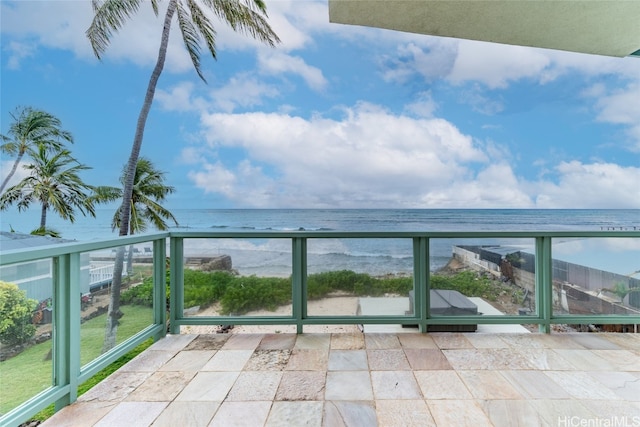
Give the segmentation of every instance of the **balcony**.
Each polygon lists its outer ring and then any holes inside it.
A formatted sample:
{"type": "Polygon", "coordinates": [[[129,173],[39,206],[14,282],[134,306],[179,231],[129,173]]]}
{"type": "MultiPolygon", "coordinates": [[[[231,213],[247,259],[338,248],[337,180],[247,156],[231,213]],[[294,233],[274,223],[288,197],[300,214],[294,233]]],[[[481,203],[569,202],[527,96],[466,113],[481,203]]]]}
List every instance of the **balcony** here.
{"type": "Polygon", "coordinates": [[[353,426],[350,416],[392,426],[401,414],[448,426],[451,414],[496,425],[536,413],[542,423],[555,424],[560,417],[588,419],[627,416],[629,420],[638,415],[640,339],[638,334],[574,333],[581,328],[634,331],[640,323],[640,285],[634,276],[568,262],[568,248],[590,248],[588,259],[606,260],[616,270],[632,273],[638,269],[637,258],[628,263],[623,255],[639,251],[640,232],[632,230],[591,232],[200,232],[172,232],[85,243],[68,243],[28,250],[2,251],[0,279],[5,280],[37,261],[39,284],[39,311],[48,310],[50,321],[38,316],[38,343],[0,363],[2,378],[2,425],[18,425],[52,403],[59,409],[79,400],[53,417],[46,425],[65,425],[69,419],[84,420],[83,425],[118,425],[119,420],[137,420],[139,425],[161,424],[190,413],[196,425],[229,425],[239,414],[258,417],[249,425],[275,425],[298,414],[317,424],[334,425],[333,419],[353,426]],[[122,291],[152,286],[148,306],[123,304],[115,345],[104,352],[104,311],[110,299],[111,285],[91,289],[92,263],[109,263],[118,247],[133,253],[122,291]],[[462,269],[478,271],[458,288],[477,312],[436,311],[432,295],[441,282],[441,262],[435,255],[444,249],[462,269]],[[211,260],[229,255],[237,274],[228,275],[227,298],[206,307],[191,304],[197,293],[212,292],[212,286],[198,287],[187,281],[196,271],[212,269],[211,260]],[[149,337],[157,341],[147,350],[78,400],[78,386],[149,337]],[[334,249],[347,247],[355,258],[371,243],[386,248],[388,254],[351,270],[336,259],[334,249]],[[4,383],[17,370],[30,373],[28,384],[4,383]],[[473,325],[475,332],[429,332],[429,328],[455,330],[473,325]],[[336,283],[335,277],[352,277],[350,284],[336,283]],[[278,304],[263,299],[266,293],[274,293],[278,304]],[[485,279],[489,287],[473,291],[485,279]],[[223,325],[235,325],[228,333],[211,333],[228,329],[223,325]],[[133,248],[150,248],[137,256],[133,248]],[[296,384],[310,387],[307,394],[302,390],[296,384]]]}

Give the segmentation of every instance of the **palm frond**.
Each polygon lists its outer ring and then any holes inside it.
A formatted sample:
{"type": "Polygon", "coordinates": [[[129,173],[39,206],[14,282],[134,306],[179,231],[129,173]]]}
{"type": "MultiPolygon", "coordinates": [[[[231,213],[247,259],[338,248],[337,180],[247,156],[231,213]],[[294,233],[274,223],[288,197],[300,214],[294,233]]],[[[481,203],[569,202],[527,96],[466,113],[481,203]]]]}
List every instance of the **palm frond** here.
{"type": "MultiPolygon", "coordinates": [[[[132,17],[138,10],[142,0],[92,0],[92,4],[94,11],[94,17],[90,26],[86,32],[95,55],[100,59],[102,54],[104,53],[109,45],[112,35],[120,30],[126,21],[132,17]]],[[[157,4],[155,0],[151,3],[157,13],[157,4]]]]}
{"type": "Polygon", "coordinates": [[[215,60],[216,58],[216,48],[215,44],[216,36],[216,31],[206,14],[195,0],[186,0],[189,8],[192,20],[200,35],[204,40],[210,53],[215,60]]]}
{"type": "Polygon", "coordinates": [[[206,81],[202,73],[200,65],[200,37],[189,12],[183,5],[182,2],[177,2],[176,13],[178,21],[178,25],[181,32],[183,41],[195,69],[199,77],[204,81],[206,81]]]}
{"type": "Polygon", "coordinates": [[[267,21],[266,6],[263,1],[257,0],[202,0],[205,5],[216,15],[230,26],[234,31],[238,31],[273,47],[281,41],[277,35],[271,28],[267,21]]]}
{"type": "Polygon", "coordinates": [[[36,229],[35,229],[30,232],[31,235],[46,236],[57,238],[61,238],[61,233],[57,230],[50,228],[44,227],[40,227],[36,229]]]}

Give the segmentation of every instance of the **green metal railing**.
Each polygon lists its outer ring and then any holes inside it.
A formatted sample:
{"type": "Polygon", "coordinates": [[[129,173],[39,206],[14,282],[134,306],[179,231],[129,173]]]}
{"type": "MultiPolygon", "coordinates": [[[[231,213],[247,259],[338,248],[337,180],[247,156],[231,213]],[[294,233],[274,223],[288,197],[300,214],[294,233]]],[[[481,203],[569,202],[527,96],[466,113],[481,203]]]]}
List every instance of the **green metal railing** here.
{"type": "Polygon", "coordinates": [[[552,239],[593,238],[640,239],[640,231],[554,232],[329,232],[322,231],[266,232],[190,232],[177,231],[82,243],[67,243],[39,248],[1,252],[0,266],[45,259],[53,260],[53,351],[52,386],[0,417],[0,425],[15,426],[26,420],[52,403],[58,409],[76,400],[79,385],[147,339],[160,339],[166,334],[168,320],[171,333],[180,333],[180,326],[215,325],[295,325],[298,333],[302,333],[305,325],[324,324],[388,324],[417,325],[421,332],[427,332],[430,325],[499,324],[538,324],[541,332],[550,333],[552,324],[640,324],[640,315],[565,315],[553,314],[552,239]],[[285,239],[291,241],[291,288],[292,310],[290,316],[184,316],[184,271],[185,239],[285,239]],[[409,239],[413,249],[413,278],[414,306],[412,315],[354,315],[314,316],[307,313],[307,244],[309,239],[409,239]],[[430,243],[432,239],[522,239],[523,237],[535,242],[535,311],[529,315],[432,316],[430,312],[430,243]],[[80,292],[80,254],[87,252],[98,251],[152,241],[154,295],[153,300],[153,322],[137,334],[82,367],[80,357],[81,304],[78,296],[80,292]],[[165,272],[168,246],[170,259],[170,302],[168,319],[166,309],[165,272]]]}

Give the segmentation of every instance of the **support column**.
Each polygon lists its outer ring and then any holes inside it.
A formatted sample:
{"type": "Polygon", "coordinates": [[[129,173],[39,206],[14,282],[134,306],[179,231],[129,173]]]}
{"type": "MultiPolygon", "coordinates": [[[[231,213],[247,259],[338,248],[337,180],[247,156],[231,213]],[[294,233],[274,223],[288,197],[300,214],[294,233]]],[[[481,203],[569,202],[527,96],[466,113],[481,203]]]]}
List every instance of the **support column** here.
{"type": "Polygon", "coordinates": [[[69,392],[56,401],[54,406],[56,411],[72,403],[77,399],[78,387],[78,378],[80,371],[80,316],[81,302],[80,279],[80,255],[78,252],[60,256],[53,259],[54,280],[53,287],[53,383],[57,386],[69,386],[69,392]]]}
{"type": "Polygon", "coordinates": [[[292,314],[296,322],[296,330],[298,334],[303,333],[303,321],[307,316],[307,238],[297,237],[292,238],[292,314]]]}
{"type": "Polygon", "coordinates": [[[180,334],[180,327],[176,322],[183,317],[184,309],[184,244],[182,238],[172,237],[170,240],[170,334],[180,334]]]}
{"type": "Polygon", "coordinates": [[[552,258],[551,249],[552,238],[544,236],[536,238],[535,278],[536,304],[538,316],[542,321],[539,325],[539,332],[547,334],[551,332],[551,320],[553,309],[553,297],[552,258]]]}

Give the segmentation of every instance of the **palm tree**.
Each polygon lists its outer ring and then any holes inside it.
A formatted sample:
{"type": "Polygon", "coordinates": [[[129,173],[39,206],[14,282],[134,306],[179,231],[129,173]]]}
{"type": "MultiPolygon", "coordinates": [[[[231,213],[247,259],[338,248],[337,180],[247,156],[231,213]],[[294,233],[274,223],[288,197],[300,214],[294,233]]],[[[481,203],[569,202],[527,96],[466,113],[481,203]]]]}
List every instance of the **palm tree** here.
{"type": "MultiPolygon", "coordinates": [[[[134,183],[131,204],[129,231],[131,235],[146,231],[150,222],[157,230],[166,230],[168,227],[166,220],[171,220],[177,225],[179,224],[173,214],[158,203],[165,200],[166,196],[174,192],[175,188],[171,186],[164,185],[164,179],[165,173],[156,169],[152,162],[144,156],[138,159],[134,177],[134,183]]],[[[119,229],[122,220],[120,208],[115,213],[112,220],[112,229],[119,229]]],[[[126,177],[126,168],[125,168],[120,179],[120,183],[124,186],[126,177]]],[[[117,199],[122,197],[122,190],[119,188],[117,199]]]]}
{"type": "MultiPolygon", "coordinates": [[[[233,30],[242,32],[268,45],[273,46],[280,41],[266,20],[266,6],[263,0],[169,0],[164,19],[164,23],[157,60],[149,80],[144,100],[138,119],[134,138],[127,166],[121,207],[119,236],[128,235],[135,173],[142,144],[145,127],[159,78],[164,66],[172,21],[175,13],[182,38],[196,71],[200,78],[205,81],[200,65],[200,46],[203,39],[214,60],[216,56],[216,30],[206,13],[211,13],[229,25],[233,30]]],[[[87,33],[95,54],[99,59],[106,50],[114,33],[121,29],[127,20],[137,12],[144,0],[92,0],[95,15],[87,33]]],[[[116,253],[106,334],[115,338],[117,324],[116,313],[112,307],[119,307],[121,280],[124,257],[124,248],[116,253]]],[[[154,14],[158,15],[158,0],[150,0],[154,14]]]]}
{"type": "Polygon", "coordinates": [[[61,129],[61,121],[57,118],[47,112],[29,107],[17,108],[15,115],[12,113],[13,122],[10,127],[7,135],[0,135],[2,142],[0,149],[3,153],[16,157],[13,165],[9,173],[4,179],[0,187],[0,195],[12,177],[15,173],[20,162],[27,151],[33,151],[37,146],[42,145],[51,150],[62,150],[65,141],[73,143],[73,136],[68,132],[61,129]]]}
{"type": "MultiPolygon", "coordinates": [[[[271,46],[275,46],[280,40],[266,21],[266,6],[263,0],[203,0],[199,2],[192,0],[169,0],[165,17],[157,61],[150,78],[145,97],[139,116],[131,152],[128,162],[121,211],[121,221],[118,235],[127,235],[129,228],[129,220],[131,196],[133,190],[134,174],[141,148],[146,122],[154,96],[157,83],[164,66],[170,31],[174,13],[177,18],[183,41],[197,73],[202,80],[206,82],[200,66],[200,45],[203,38],[212,57],[216,58],[215,28],[206,13],[209,12],[224,21],[233,29],[249,35],[254,38],[271,46]]],[[[106,51],[113,33],[118,31],[131,16],[137,12],[144,0],[92,0],[95,15],[89,28],[86,32],[95,54],[98,58],[106,51]]],[[[151,5],[155,14],[158,15],[158,0],[151,0],[151,5]]]]}
{"type": "MultiPolygon", "coordinates": [[[[165,173],[156,169],[152,162],[144,157],[140,157],[138,161],[134,177],[134,184],[130,207],[130,220],[129,235],[146,231],[149,225],[153,225],[158,230],[168,230],[167,220],[171,220],[174,224],[178,225],[177,218],[159,203],[165,200],[166,196],[174,192],[175,188],[164,184],[165,173]]],[[[120,199],[123,193],[122,187],[100,187],[96,193],[97,199],[101,201],[110,201],[120,199]]],[[[114,230],[119,228],[121,223],[121,210],[117,208],[112,220],[112,226],[114,230]]],[[[108,333],[105,337],[104,352],[116,344],[110,340],[116,336],[108,333]]],[[[128,250],[127,271],[131,272],[133,257],[132,246],[128,250]]],[[[119,300],[116,300],[113,308],[115,317],[119,319],[123,315],[119,309],[119,300]]],[[[124,186],[127,171],[125,166],[119,182],[124,186]]]]}
{"type": "Polygon", "coordinates": [[[52,210],[62,218],[71,222],[75,222],[75,214],[77,209],[84,215],[88,214],[95,217],[93,193],[96,187],[85,184],[79,176],[79,172],[90,168],[78,162],[73,158],[68,150],[61,150],[50,155],[46,146],[41,144],[37,147],[37,151],[31,152],[32,162],[24,167],[31,174],[15,185],[7,189],[0,198],[0,211],[15,203],[20,211],[28,209],[32,203],[39,203],[41,207],[41,212],[39,232],[43,233],[47,230],[46,223],[48,210],[52,210]]]}

